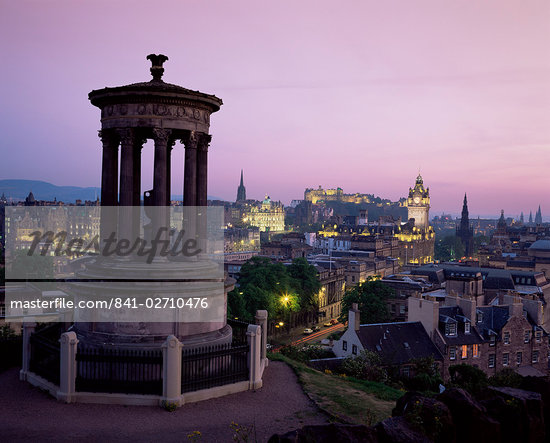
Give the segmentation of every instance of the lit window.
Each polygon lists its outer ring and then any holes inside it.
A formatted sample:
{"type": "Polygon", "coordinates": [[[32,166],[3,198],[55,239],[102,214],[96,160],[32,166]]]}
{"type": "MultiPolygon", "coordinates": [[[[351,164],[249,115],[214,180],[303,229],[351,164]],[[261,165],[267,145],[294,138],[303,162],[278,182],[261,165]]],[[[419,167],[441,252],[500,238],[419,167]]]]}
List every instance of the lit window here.
{"type": "Polygon", "coordinates": [[[450,360],[455,360],[456,358],[456,348],[453,346],[452,345],[449,349],[450,356],[450,360]]]}
{"type": "Polygon", "coordinates": [[[467,345],[462,345],[461,348],[461,357],[462,359],[466,359],[468,355],[467,350],[467,345]]]}
{"type": "Polygon", "coordinates": [[[473,353],[473,357],[475,358],[479,357],[479,345],[477,344],[473,344],[473,348],[472,349],[473,353]]]}
{"type": "Polygon", "coordinates": [[[495,366],[495,354],[489,354],[488,365],[490,368],[494,368],[495,366]]]}
{"type": "Polygon", "coordinates": [[[516,359],[517,365],[520,365],[522,362],[522,352],[517,352],[516,359]]]}
{"type": "Polygon", "coordinates": [[[503,366],[508,366],[509,362],[509,353],[504,353],[503,356],[503,363],[502,361],[503,366]]]}
{"type": "Polygon", "coordinates": [[[528,343],[530,339],[530,333],[527,329],[527,331],[524,331],[524,343],[528,343]]]}
{"type": "Polygon", "coordinates": [[[538,350],[534,350],[532,356],[532,363],[538,363],[539,359],[539,352],[538,350]]]}
{"type": "Polygon", "coordinates": [[[342,347],[343,351],[347,351],[347,341],[343,341],[342,343],[342,347]]]}
{"type": "Polygon", "coordinates": [[[504,344],[510,344],[510,332],[504,332],[503,335],[503,340],[504,344]]]}

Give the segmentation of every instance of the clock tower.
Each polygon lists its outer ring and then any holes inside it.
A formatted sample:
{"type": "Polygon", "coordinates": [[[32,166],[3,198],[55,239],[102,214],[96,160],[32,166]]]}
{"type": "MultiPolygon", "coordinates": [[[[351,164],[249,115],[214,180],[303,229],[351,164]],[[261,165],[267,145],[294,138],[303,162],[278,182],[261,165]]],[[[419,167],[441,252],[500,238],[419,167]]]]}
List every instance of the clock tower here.
{"type": "Polygon", "coordinates": [[[420,173],[416,179],[416,182],[414,188],[409,188],[409,193],[406,204],[408,211],[408,219],[415,218],[414,226],[421,231],[426,231],[429,226],[429,211],[430,205],[429,188],[424,188],[423,181],[420,173]]]}

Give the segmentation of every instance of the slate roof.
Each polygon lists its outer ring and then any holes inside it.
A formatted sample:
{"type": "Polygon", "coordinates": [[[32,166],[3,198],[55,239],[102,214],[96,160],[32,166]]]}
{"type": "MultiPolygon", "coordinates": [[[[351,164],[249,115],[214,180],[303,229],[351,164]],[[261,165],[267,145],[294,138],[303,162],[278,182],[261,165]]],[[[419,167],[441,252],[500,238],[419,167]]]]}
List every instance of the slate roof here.
{"type": "Polygon", "coordinates": [[[437,360],[442,360],[443,358],[440,352],[436,347],[428,335],[420,322],[399,322],[395,323],[386,323],[362,325],[357,333],[359,339],[364,348],[376,353],[380,355],[385,364],[400,365],[408,362],[412,359],[428,357],[432,356],[437,360]]]}
{"type": "Polygon", "coordinates": [[[457,306],[448,306],[446,307],[440,307],[439,312],[439,329],[444,338],[445,342],[449,345],[453,345],[460,346],[458,345],[479,344],[485,340],[476,327],[475,319],[467,319],[464,315],[462,310],[457,306]],[[445,324],[449,322],[457,322],[457,334],[454,336],[445,335],[445,324]],[[466,333],[464,329],[464,323],[469,320],[471,324],[470,329],[470,333],[466,333]]]}
{"type": "Polygon", "coordinates": [[[439,270],[443,270],[446,279],[458,275],[467,275],[479,272],[483,275],[483,285],[484,289],[499,289],[503,290],[515,288],[514,282],[514,278],[520,277],[524,277],[531,280],[535,284],[536,279],[535,275],[540,273],[533,271],[527,271],[511,270],[491,268],[486,268],[443,263],[444,264],[430,264],[421,266],[413,270],[412,273],[417,274],[425,274],[429,275],[435,271],[439,270]]]}
{"type": "Polygon", "coordinates": [[[480,331],[484,337],[488,339],[491,330],[500,335],[500,332],[510,317],[509,312],[509,306],[489,306],[479,307],[475,310],[482,315],[482,321],[476,323],[476,326],[480,331]]]}

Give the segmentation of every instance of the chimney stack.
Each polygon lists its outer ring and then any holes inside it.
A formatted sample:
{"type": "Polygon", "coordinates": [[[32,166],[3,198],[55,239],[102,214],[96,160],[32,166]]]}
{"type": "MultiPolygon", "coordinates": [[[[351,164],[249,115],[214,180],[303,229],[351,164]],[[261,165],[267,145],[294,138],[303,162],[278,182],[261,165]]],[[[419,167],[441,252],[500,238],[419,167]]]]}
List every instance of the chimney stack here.
{"type": "Polygon", "coordinates": [[[357,332],[360,328],[360,313],[358,309],[358,304],[353,302],[352,307],[349,311],[348,320],[348,328],[353,327],[357,332]]]}

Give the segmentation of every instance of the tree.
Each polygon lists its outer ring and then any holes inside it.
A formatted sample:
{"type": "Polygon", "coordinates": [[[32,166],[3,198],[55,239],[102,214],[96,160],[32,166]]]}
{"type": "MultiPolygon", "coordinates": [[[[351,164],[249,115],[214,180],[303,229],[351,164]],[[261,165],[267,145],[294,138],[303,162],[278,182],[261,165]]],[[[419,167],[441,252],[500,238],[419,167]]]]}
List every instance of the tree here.
{"type": "Polygon", "coordinates": [[[318,278],[316,268],[309,264],[305,258],[296,258],[291,265],[287,267],[287,270],[291,280],[290,282],[293,289],[299,296],[299,304],[302,309],[308,309],[316,306],[316,296],[319,292],[321,288],[321,284],[318,278]]]}
{"type": "Polygon", "coordinates": [[[291,280],[284,265],[277,263],[273,263],[268,258],[260,257],[254,257],[241,267],[239,281],[239,287],[229,294],[228,309],[232,315],[251,320],[258,309],[266,309],[271,317],[280,316],[289,310],[297,310],[297,298],[294,293],[291,284],[291,280]]]}
{"type": "Polygon", "coordinates": [[[465,251],[464,246],[460,238],[455,235],[450,235],[440,239],[436,240],[435,246],[434,257],[436,260],[445,261],[461,259],[465,255],[465,251]]]}
{"type": "Polygon", "coordinates": [[[348,318],[348,312],[353,303],[357,303],[360,313],[360,320],[362,324],[377,323],[385,322],[390,320],[390,316],[387,305],[387,301],[395,295],[394,290],[378,280],[371,280],[358,285],[345,293],[342,303],[342,312],[339,320],[344,323],[348,318]]]}

